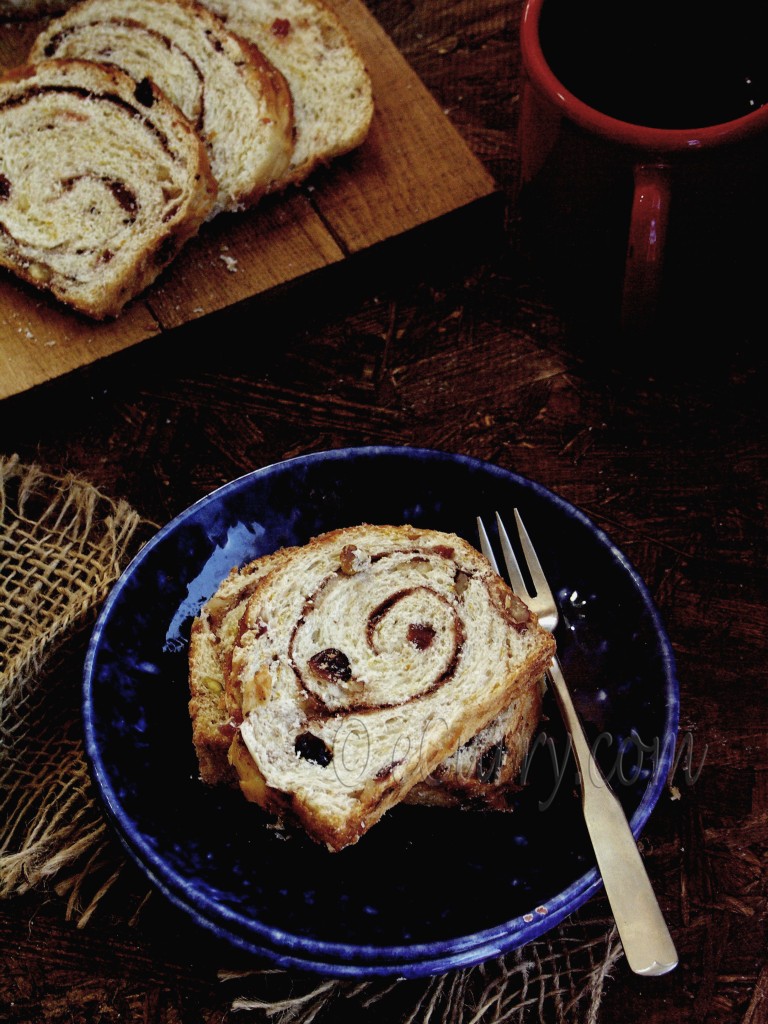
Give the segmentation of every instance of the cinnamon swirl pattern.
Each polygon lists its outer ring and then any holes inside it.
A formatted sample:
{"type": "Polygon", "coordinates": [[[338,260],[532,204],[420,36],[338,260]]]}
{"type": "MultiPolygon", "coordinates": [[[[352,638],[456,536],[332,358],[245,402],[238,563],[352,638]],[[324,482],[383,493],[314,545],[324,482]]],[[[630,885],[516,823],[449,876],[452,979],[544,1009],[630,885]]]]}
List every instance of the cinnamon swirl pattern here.
{"type": "Polygon", "coordinates": [[[255,203],[281,178],[289,164],[293,150],[292,98],[284,78],[255,46],[227,31],[221,21],[203,6],[190,0],[139,0],[128,5],[122,0],[86,0],[49,24],[37,38],[28,58],[31,64],[50,58],[76,58],[115,64],[140,83],[154,82],[194,125],[207,146],[212,171],[218,185],[218,196],[212,214],[242,209],[255,203]]]}
{"type": "Polygon", "coordinates": [[[203,664],[209,673],[217,658],[223,666],[224,706],[232,740],[228,756],[246,796],[269,811],[300,823],[311,837],[336,851],[355,842],[391,807],[415,791],[416,803],[449,803],[451,794],[480,785],[476,772],[465,781],[457,770],[462,749],[501,715],[486,737],[497,750],[507,727],[536,725],[538,681],[553,652],[553,641],[478,552],[457,536],[408,526],[363,526],[339,530],[314,539],[308,545],[277,553],[268,565],[248,567],[246,587],[238,591],[234,574],[194,624],[190,658],[193,730],[201,709],[193,707],[203,664]],[[218,621],[219,637],[229,636],[224,652],[204,643],[213,621],[218,621]]]}
{"type": "Polygon", "coordinates": [[[15,70],[0,80],[0,263],[32,284],[50,291],[60,300],[98,319],[117,314],[127,301],[153,281],[211,212],[216,190],[205,149],[185,117],[150,84],[140,91],[134,79],[115,68],[77,60],[53,60],[15,70]]]}

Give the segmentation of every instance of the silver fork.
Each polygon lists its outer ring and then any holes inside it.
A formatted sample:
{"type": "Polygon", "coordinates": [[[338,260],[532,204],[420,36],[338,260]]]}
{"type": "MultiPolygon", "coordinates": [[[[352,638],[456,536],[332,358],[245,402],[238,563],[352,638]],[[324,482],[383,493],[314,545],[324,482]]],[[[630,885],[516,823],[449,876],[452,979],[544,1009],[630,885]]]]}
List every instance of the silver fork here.
{"type": "MultiPolygon", "coordinates": [[[[621,805],[609,786],[592,754],[556,655],[546,673],[570,736],[581,783],[581,796],[583,811],[600,872],[629,966],[636,973],[647,976],[665,974],[677,966],[678,956],[649,880],[636,843],[621,805]]],[[[555,599],[518,511],[513,509],[521,546],[535,591],[531,593],[524,579],[501,517],[496,513],[499,537],[511,587],[537,615],[542,626],[552,633],[557,625],[559,614],[555,599]]],[[[478,516],[477,521],[482,551],[498,573],[498,566],[482,519],[478,516]]]]}

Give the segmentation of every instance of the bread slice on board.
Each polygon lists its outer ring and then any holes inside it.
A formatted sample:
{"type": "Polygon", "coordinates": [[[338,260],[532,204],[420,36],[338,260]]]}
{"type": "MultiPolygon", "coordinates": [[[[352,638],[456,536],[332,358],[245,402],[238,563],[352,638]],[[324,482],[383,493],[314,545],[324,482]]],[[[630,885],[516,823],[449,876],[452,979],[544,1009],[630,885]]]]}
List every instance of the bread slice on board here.
{"type": "Polygon", "coordinates": [[[116,64],[141,84],[151,80],[190,119],[206,144],[214,177],[219,187],[214,213],[244,209],[265,195],[288,168],[293,150],[293,119],[291,95],[283,76],[269,63],[256,46],[232,35],[218,18],[206,8],[190,0],[136,0],[127,5],[124,0],[86,0],[48,24],[35,41],[29,56],[30,63],[56,57],[85,59],[116,64]]]}
{"type": "Polygon", "coordinates": [[[266,809],[301,825],[312,838],[335,851],[356,842],[384,813],[422,783],[426,803],[430,788],[438,789],[454,753],[528,692],[539,692],[539,679],[553,652],[554,642],[476,550],[455,535],[406,527],[359,526],[322,535],[303,547],[276,553],[273,563],[248,572],[242,601],[235,600],[238,580],[233,574],[193,627],[190,661],[193,732],[202,720],[202,704],[192,705],[208,671],[215,678],[215,651],[206,638],[206,618],[215,617],[219,636],[238,634],[225,670],[231,760],[246,796],[266,809]]]}
{"type": "Polygon", "coordinates": [[[356,44],[330,5],[320,0],[204,0],[206,6],[219,15],[233,32],[255,44],[287,80],[293,97],[296,139],[291,162],[283,178],[283,185],[301,182],[317,167],[359,146],[368,133],[374,109],[371,81],[356,44]]]}
{"type": "Polygon", "coordinates": [[[11,71],[0,79],[0,264],[32,284],[97,320],[118,314],[126,302],[152,282],[209,215],[217,193],[205,148],[188,120],[154,88],[137,89],[136,81],[115,67],[77,60],[53,60],[11,71]]]}

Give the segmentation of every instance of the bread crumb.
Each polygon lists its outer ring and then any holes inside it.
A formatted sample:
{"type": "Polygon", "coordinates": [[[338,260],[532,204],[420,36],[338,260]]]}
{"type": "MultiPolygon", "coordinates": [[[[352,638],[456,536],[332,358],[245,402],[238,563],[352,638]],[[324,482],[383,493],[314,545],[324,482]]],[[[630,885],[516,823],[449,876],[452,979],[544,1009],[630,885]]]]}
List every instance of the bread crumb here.
{"type": "Polygon", "coordinates": [[[227,255],[221,253],[220,258],[224,263],[227,269],[231,273],[237,273],[237,269],[238,263],[237,259],[227,255]]]}

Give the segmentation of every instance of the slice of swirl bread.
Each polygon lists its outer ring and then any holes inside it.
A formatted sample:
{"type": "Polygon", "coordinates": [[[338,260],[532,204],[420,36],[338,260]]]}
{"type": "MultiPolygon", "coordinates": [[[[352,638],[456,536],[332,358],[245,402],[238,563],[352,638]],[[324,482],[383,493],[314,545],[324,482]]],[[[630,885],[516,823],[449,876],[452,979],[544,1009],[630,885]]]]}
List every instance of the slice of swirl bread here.
{"type": "Polygon", "coordinates": [[[367,136],[373,114],[372,86],[368,73],[355,43],[335,12],[321,0],[203,0],[204,4],[221,17],[232,31],[255,44],[283,74],[288,82],[293,99],[296,134],[295,146],[290,165],[283,178],[283,185],[302,182],[315,167],[358,147],[367,136]]]}
{"type": "Polygon", "coordinates": [[[29,56],[30,63],[54,57],[79,58],[117,65],[142,84],[152,80],[191,121],[207,144],[212,171],[219,187],[213,214],[245,208],[258,201],[287,170],[293,150],[293,119],[291,95],[285,80],[254,45],[231,34],[213,13],[192,0],[136,0],[129,5],[122,0],[85,0],[54,21],[37,37],[29,56]]]}
{"type": "Polygon", "coordinates": [[[554,650],[554,642],[476,550],[455,535],[407,527],[365,525],[324,534],[304,546],[277,553],[246,598],[238,626],[234,607],[218,610],[237,633],[226,679],[228,709],[235,711],[229,756],[246,796],[272,813],[301,825],[313,839],[336,851],[356,842],[384,814],[455,753],[526,692],[539,687],[539,679],[554,650]]]}
{"type": "Polygon", "coordinates": [[[217,193],[206,152],[190,122],[154,88],[137,89],[136,81],[116,68],[77,60],[54,60],[13,70],[0,79],[0,265],[80,311],[98,319],[117,315],[127,301],[152,282],[209,215],[217,193]]]}
{"type": "MultiPolygon", "coordinates": [[[[230,745],[242,719],[241,694],[230,678],[232,656],[247,603],[260,580],[289,557],[295,549],[282,549],[231,571],[192,623],[189,656],[190,713],[192,722],[192,737],[201,780],[208,785],[237,786],[238,776],[228,757],[230,745]]],[[[477,810],[508,810],[519,787],[520,772],[541,716],[541,686],[530,686],[522,689],[492,723],[441,762],[429,778],[417,783],[404,798],[405,802],[427,806],[454,807],[477,810]]]]}

